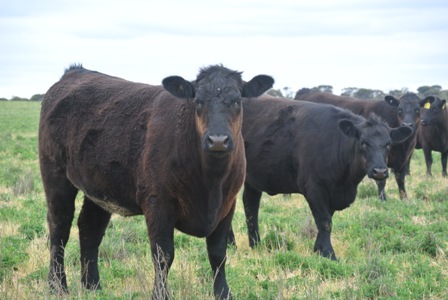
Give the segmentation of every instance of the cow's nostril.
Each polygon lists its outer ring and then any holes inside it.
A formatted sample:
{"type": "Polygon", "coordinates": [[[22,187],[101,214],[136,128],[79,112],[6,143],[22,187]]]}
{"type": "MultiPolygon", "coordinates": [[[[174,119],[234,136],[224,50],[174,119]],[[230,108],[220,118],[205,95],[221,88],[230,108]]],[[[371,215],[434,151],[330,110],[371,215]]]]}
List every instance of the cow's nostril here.
{"type": "Polygon", "coordinates": [[[229,142],[229,137],[226,135],[211,135],[207,137],[209,149],[211,151],[227,151],[229,142]]]}
{"type": "Polygon", "coordinates": [[[388,169],[386,168],[374,168],[373,171],[374,178],[380,179],[384,179],[388,177],[388,169]]]}

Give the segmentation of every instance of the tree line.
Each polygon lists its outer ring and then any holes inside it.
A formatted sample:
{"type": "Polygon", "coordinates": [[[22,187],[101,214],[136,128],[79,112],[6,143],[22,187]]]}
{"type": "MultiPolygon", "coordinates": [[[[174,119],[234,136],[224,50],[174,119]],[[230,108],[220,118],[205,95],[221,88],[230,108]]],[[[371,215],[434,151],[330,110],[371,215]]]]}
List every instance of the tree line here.
{"type": "MultiPolygon", "coordinates": [[[[390,95],[399,98],[410,91],[406,88],[402,88],[401,90],[392,90],[387,93],[380,90],[364,88],[349,87],[342,89],[341,96],[347,96],[360,99],[368,99],[383,100],[386,95],[390,95]]],[[[417,89],[417,95],[422,98],[432,95],[438,96],[443,99],[448,99],[448,90],[443,90],[440,85],[434,85],[430,86],[422,86],[417,89]]],[[[277,97],[284,97],[293,99],[297,93],[289,87],[285,87],[282,89],[272,89],[267,92],[270,95],[277,97]]],[[[310,88],[311,92],[320,92],[333,93],[333,87],[330,85],[320,85],[316,87],[310,88]]]]}
{"type": "MultiPolygon", "coordinates": [[[[383,100],[386,95],[390,95],[399,98],[410,91],[406,88],[402,88],[401,90],[390,90],[387,94],[380,90],[364,88],[348,87],[342,90],[341,96],[347,96],[360,99],[370,99],[383,100]]],[[[448,99],[448,90],[443,90],[440,85],[434,85],[430,86],[422,86],[417,89],[417,95],[422,98],[432,95],[438,96],[443,99],[448,99]]],[[[285,87],[282,89],[272,89],[267,92],[270,95],[277,97],[284,97],[294,99],[296,92],[289,87],[285,87]]],[[[45,95],[46,94],[34,94],[30,99],[16,96],[10,97],[12,99],[0,98],[0,101],[42,101],[45,95]]],[[[333,93],[333,87],[330,85],[321,85],[309,89],[313,92],[322,92],[333,93]]]]}
{"type": "Polygon", "coordinates": [[[16,96],[11,97],[10,99],[4,98],[0,98],[0,101],[42,101],[45,95],[46,94],[36,94],[29,98],[24,98],[16,96]]]}

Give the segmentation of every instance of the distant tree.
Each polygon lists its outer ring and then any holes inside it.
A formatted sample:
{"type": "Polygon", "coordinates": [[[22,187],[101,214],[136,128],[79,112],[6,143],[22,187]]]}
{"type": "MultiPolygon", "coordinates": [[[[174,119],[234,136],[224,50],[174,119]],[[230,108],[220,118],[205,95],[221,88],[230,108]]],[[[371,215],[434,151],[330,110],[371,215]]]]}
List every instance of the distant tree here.
{"type": "Polygon", "coordinates": [[[355,92],[353,96],[356,98],[361,99],[372,99],[373,90],[364,88],[360,88],[355,92]]]}
{"type": "Polygon", "coordinates": [[[320,92],[333,93],[333,87],[330,85],[319,85],[318,87],[311,89],[313,90],[315,89],[320,92]]]}
{"type": "Polygon", "coordinates": [[[440,96],[438,97],[441,97],[443,99],[448,100],[448,90],[443,90],[440,92],[440,96]]]}
{"type": "Polygon", "coordinates": [[[293,90],[289,87],[284,87],[283,89],[284,93],[284,97],[293,99],[294,98],[294,94],[295,94],[293,90]]]}
{"type": "Polygon", "coordinates": [[[357,92],[358,88],[354,87],[350,87],[346,88],[343,88],[342,91],[341,96],[355,97],[354,96],[354,94],[357,92]]]}
{"type": "Polygon", "coordinates": [[[392,90],[388,92],[388,95],[395,97],[397,99],[401,98],[404,95],[409,92],[408,88],[403,88],[400,90],[392,90]]]}
{"type": "Polygon", "coordinates": [[[276,97],[283,97],[283,95],[280,89],[270,89],[270,90],[266,92],[269,95],[276,97]]]}
{"type": "Polygon", "coordinates": [[[372,94],[372,98],[370,99],[383,100],[386,95],[383,91],[379,90],[373,90],[372,94]]]}
{"type": "Polygon", "coordinates": [[[32,101],[42,101],[45,95],[43,94],[37,94],[33,95],[30,99],[32,101]]]}
{"type": "Polygon", "coordinates": [[[418,96],[423,98],[431,95],[435,95],[440,96],[440,91],[441,93],[442,87],[439,85],[435,85],[431,86],[422,86],[418,88],[417,87],[418,95],[418,96]]]}
{"type": "Polygon", "coordinates": [[[8,101],[8,99],[4,98],[0,98],[0,101],[8,101]]]}
{"type": "Polygon", "coordinates": [[[17,96],[13,96],[11,99],[11,101],[28,101],[28,99],[26,98],[22,98],[17,96]]]}
{"type": "Polygon", "coordinates": [[[312,92],[312,90],[308,88],[302,88],[298,90],[295,95],[294,99],[302,99],[300,98],[304,95],[306,95],[312,92]]]}

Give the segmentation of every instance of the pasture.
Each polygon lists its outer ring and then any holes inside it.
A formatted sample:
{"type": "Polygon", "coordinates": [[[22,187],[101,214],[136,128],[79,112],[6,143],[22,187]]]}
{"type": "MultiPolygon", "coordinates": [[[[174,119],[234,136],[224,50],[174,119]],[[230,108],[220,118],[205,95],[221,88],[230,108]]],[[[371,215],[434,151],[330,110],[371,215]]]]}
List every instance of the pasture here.
{"type": "MultiPolygon", "coordinates": [[[[448,299],[448,179],[441,177],[440,153],[434,153],[433,177],[427,177],[422,150],[416,150],[411,161],[411,175],[405,178],[409,199],[400,201],[395,180],[389,179],[386,186],[389,201],[381,202],[377,199],[376,184],[367,178],[358,187],[358,197],[351,207],[334,215],[332,241],[339,260],[334,262],[313,253],[316,230],[308,205],[301,195],[271,197],[263,193],[260,211],[260,224],[261,244],[255,251],[249,248],[242,201],[239,196],[233,226],[238,248],[229,247],[226,271],[229,285],[235,299],[444,299],[448,299]]],[[[103,291],[85,291],[80,284],[79,242],[76,221],[82,201],[82,194],[78,195],[76,214],[66,252],[66,269],[70,295],[64,297],[50,294],[47,282],[49,257],[45,199],[40,178],[37,154],[37,130],[41,102],[2,101],[0,108],[0,299],[144,299],[150,296],[154,274],[144,216],[125,218],[114,214],[100,248],[99,265],[103,291]]],[[[175,237],[175,259],[168,278],[170,292],[173,299],[213,299],[212,276],[204,240],[176,232],[175,237]]]]}

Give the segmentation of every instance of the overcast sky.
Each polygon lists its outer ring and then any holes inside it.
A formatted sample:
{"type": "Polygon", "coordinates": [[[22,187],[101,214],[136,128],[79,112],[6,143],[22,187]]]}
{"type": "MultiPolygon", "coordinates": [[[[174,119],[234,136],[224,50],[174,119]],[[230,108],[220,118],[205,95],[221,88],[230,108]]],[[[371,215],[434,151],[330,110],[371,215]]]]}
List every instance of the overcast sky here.
{"type": "Polygon", "coordinates": [[[387,90],[408,88],[412,91],[423,85],[441,85],[443,89],[448,89],[448,0],[363,0],[314,0],[310,1],[290,0],[232,0],[226,1],[206,0],[200,1],[186,0],[66,1],[0,0],[0,97],[9,98],[16,96],[28,98],[35,94],[42,94],[63,75],[64,69],[73,63],[82,63],[85,68],[135,81],[158,85],[165,76],[179,75],[189,80],[195,79],[200,67],[220,63],[229,68],[243,72],[243,79],[248,80],[259,73],[274,76],[276,89],[290,88],[294,90],[321,85],[333,85],[335,94],[340,94],[342,88],[351,87],[387,90]]]}

